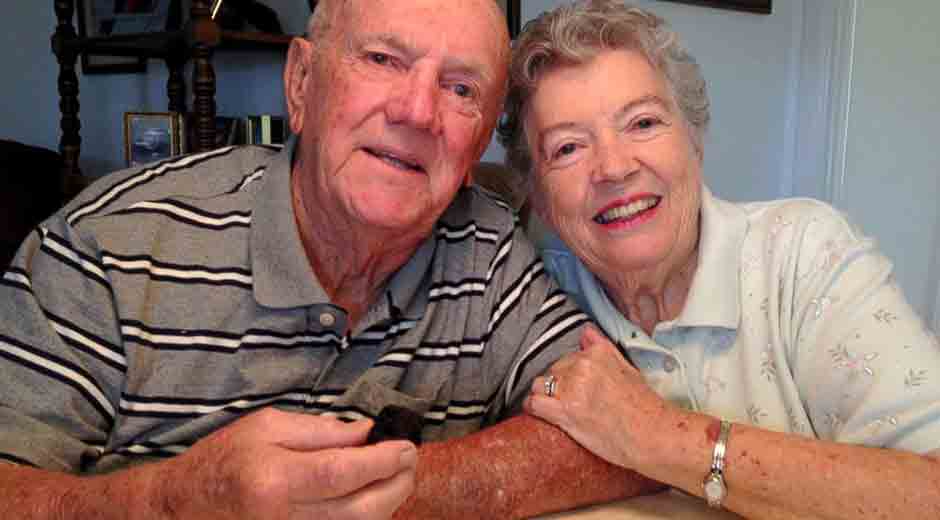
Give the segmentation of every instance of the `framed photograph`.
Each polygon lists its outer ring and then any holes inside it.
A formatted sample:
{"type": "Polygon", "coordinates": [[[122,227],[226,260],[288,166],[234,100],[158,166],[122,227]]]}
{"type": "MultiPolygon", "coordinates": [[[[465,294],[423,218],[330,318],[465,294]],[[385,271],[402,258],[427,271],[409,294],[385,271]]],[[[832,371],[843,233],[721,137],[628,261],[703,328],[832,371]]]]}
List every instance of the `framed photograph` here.
{"type": "Polygon", "coordinates": [[[772,10],[772,0],[659,0],[662,1],[699,5],[701,6],[742,11],[763,14],[771,14],[772,10]]]}
{"type": "Polygon", "coordinates": [[[185,133],[182,116],[174,112],[126,112],[124,116],[124,137],[125,157],[128,166],[137,166],[179,155],[184,152],[183,137],[185,133]]]}
{"type": "MultiPolygon", "coordinates": [[[[81,38],[91,38],[130,34],[148,33],[180,28],[182,12],[181,0],[77,0],[78,33],[81,38]]],[[[86,52],[82,54],[82,69],[85,74],[131,72],[143,72],[146,67],[146,58],[131,56],[113,56],[90,54],[86,52]]]]}
{"type": "Polygon", "coordinates": [[[509,32],[512,39],[515,39],[518,35],[521,29],[521,0],[498,0],[497,2],[503,10],[505,12],[509,27],[509,32]]]}

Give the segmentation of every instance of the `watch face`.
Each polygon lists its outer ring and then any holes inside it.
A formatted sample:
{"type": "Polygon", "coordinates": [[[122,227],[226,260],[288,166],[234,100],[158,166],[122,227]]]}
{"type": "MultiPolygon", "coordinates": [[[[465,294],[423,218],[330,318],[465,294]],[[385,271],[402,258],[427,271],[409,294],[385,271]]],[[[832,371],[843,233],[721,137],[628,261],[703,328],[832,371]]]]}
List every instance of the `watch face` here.
{"type": "Polygon", "coordinates": [[[719,503],[725,497],[725,487],[720,476],[715,474],[713,474],[708,477],[704,483],[703,489],[705,496],[710,503],[719,503]]]}

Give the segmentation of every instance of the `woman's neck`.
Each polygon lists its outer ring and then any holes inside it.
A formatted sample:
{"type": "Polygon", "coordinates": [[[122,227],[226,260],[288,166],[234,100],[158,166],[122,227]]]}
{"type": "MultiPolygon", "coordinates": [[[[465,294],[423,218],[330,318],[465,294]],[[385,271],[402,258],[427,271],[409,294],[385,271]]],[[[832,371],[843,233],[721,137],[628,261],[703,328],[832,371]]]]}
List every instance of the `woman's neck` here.
{"type": "Polygon", "coordinates": [[[681,312],[684,307],[698,263],[698,249],[696,244],[684,257],[682,261],[662,263],[650,270],[616,273],[601,279],[608,296],[620,312],[650,336],[658,323],[675,319],[681,312]]]}

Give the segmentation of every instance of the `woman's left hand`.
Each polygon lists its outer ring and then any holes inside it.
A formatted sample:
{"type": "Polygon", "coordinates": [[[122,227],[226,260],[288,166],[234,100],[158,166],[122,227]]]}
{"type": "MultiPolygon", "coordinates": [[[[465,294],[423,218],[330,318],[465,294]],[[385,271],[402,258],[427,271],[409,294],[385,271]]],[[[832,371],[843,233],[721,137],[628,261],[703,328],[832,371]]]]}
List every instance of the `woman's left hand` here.
{"type": "Polygon", "coordinates": [[[547,375],[555,377],[555,391],[552,397],[547,396],[545,386],[546,376],[537,377],[533,383],[531,393],[525,402],[525,409],[530,413],[561,428],[577,442],[608,462],[631,469],[637,469],[640,465],[639,457],[648,458],[651,454],[647,446],[658,437],[656,426],[681,411],[657,395],[646,383],[641,373],[626,360],[612,343],[593,326],[588,326],[580,338],[581,350],[559,360],[549,369],[547,375]]]}

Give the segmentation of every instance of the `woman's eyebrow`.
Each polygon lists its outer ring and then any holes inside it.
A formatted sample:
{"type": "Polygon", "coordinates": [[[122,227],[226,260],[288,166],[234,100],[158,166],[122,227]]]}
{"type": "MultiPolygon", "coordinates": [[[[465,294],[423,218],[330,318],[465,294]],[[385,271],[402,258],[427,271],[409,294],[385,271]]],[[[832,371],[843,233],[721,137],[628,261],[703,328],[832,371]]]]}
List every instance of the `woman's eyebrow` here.
{"type": "Polygon", "coordinates": [[[619,121],[633,111],[642,106],[651,104],[658,106],[664,110],[669,111],[670,105],[667,101],[660,96],[655,94],[648,94],[630,101],[616,111],[613,115],[612,120],[619,121]]]}

